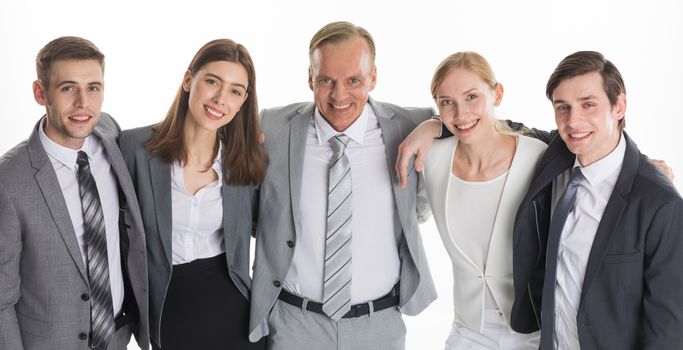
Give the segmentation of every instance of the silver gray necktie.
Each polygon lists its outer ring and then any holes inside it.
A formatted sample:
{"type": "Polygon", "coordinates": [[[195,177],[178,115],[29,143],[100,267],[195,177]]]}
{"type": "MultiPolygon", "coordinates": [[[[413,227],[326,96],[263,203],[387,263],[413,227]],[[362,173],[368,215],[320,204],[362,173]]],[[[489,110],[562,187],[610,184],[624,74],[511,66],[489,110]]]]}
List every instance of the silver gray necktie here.
{"type": "Polygon", "coordinates": [[[90,346],[94,349],[106,349],[115,328],[112,300],[109,279],[107,246],[105,224],[100,199],[94,178],[91,173],[87,155],[84,151],[79,151],[77,156],[79,189],[84,219],[84,228],[87,253],[87,263],[91,297],[91,333],[90,346]]]}
{"type": "Polygon", "coordinates": [[[541,322],[541,344],[540,349],[547,350],[552,350],[554,347],[555,291],[559,243],[566,220],[571,210],[576,197],[577,191],[580,186],[581,182],[585,179],[579,167],[576,167],[573,172],[563,194],[562,194],[555,207],[549,228],[546,261],[546,267],[542,297],[541,322]]]}
{"type": "Polygon", "coordinates": [[[350,310],[352,273],[351,268],[351,248],[352,196],[351,175],[348,157],[344,154],[349,141],[349,136],[339,135],[330,139],[334,150],[330,165],[329,171],[327,221],[323,292],[323,311],[334,320],[338,320],[350,310]]]}

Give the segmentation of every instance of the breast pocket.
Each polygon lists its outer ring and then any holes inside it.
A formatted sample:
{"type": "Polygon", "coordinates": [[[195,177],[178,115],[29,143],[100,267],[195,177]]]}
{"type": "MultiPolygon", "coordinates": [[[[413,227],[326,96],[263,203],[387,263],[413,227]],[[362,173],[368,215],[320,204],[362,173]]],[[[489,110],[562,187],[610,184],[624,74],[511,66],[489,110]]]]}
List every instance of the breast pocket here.
{"type": "Polygon", "coordinates": [[[643,260],[643,256],[642,252],[633,252],[635,253],[619,254],[609,254],[605,256],[604,263],[607,264],[618,264],[638,262],[643,260]]]}

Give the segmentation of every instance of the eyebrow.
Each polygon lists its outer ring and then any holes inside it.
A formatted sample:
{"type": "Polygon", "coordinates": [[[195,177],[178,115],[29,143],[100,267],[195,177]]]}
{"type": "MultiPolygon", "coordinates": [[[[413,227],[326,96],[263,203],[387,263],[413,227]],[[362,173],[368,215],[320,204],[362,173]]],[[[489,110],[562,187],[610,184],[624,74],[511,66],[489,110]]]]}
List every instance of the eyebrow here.
{"type": "MultiPolygon", "coordinates": [[[[468,90],[463,92],[461,95],[466,95],[474,91],[480,91],[476,88],[472,88],[468,90]]],[[[440,95],[436,96],[437,99],[452,98],[451,96],[447,95],[440,95]]]]}
{"type": "MultiPolygon", "coordinates": [[[[587,101],[597,99],[597,96],[593,95],[590,95],[586,96],[578,98],[579,101],[587,101]]],[[[555,99],[557,100],[553,100],[553,104],[557,104],[568,103],[564,100],[560,99],[555,99]]]]}
{"type": "MultiPolygon", "coordinates": [[[[69,80],[59,82],[56,86],[58,87],[71,84],[78,85],[79,83],[75,81],[69,80]]],[[[95,82],[91,82],[86,85],[96,85],[101,86],[104,84],[101,82],[97,81],[95,82]]]]}
{"type": "MultiPolygon", "coordinates": [[[[212,73],[206,73],[205,76],[209,76],[214,78],[222,82],[224,82],[224,80],[220,77],[212,73]]],[[[244,84],[232,82],[230,84],[233,86],[237,86],[242,88],[245,90],[247,90],[247,88],[244,84]]]]}

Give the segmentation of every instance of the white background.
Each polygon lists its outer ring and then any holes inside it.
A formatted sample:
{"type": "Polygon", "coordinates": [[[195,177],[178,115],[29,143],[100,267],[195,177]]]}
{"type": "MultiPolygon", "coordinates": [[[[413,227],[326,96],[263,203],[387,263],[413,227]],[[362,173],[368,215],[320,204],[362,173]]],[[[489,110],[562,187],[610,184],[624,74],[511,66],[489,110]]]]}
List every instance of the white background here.
{"type": "MultiPolygon", "coordinates": [[[[207,41],[222,37],[234,39],[247,47],[255,61],[260,107],[271,107],[313,99],[307,85],[308,45],[311,36],[323,25],[333,20],[347,20],[367,28],[375,38],[377,50],[378,83],[372,97],[405,106],[433,106],[428,86],[436,65],[450,53],[465,50],[478,51],[488,59],[505,88],[505,96],[497,115],[543,129],[554,128],[552,109],[544,94],[546,80],[558,62],[567,55],[578,50],[598,50],[615,63],[625,78],[628,93],[627,130],[643,152],[655,158],[665,159],[679,176],[675,183],[680,189],[683,179],[680,133],[683,127],[680,94],[683,75],[683,2],[675,0],[623,1],[443,1],[425,0],[403,1],[271,1],[241,0],[165,2],[141,1],[0,1],[0,154],[27,137],[44,110],[32,99],[31,84],[35,77],[34,59],[41,46],[60,35],[78,35],[92,40],[106,55],[106,96],[103,108],[117,119],[124,129],[155,123],[163,118],[181,81],[182,75],[195,52],[207,41]]],[[[432,221],[422,226],[425,244],[440,298],[418,317],[407,317],[407,349],[442,349],[452,321],[451,285],[452,281],[450,264],[432,221]]]]}

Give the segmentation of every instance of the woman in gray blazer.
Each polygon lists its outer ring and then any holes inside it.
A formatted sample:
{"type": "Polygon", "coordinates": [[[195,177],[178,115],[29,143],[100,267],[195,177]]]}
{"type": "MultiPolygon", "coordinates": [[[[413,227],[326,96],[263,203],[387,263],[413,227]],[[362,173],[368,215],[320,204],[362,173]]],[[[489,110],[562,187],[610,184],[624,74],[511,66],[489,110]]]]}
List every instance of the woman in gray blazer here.
{"type": "Polygon", "coordinates": [[[249,291],[251,283],[249,275],[249,245],[252,229],[252,215],[257,199],[255,188],[265,176],[266,156],[259,141],[258,111],[253,63],[247,49],[227,38],[208,42],[196,53],[184,75],[181,86],[164,120],[157,124],[122,132],[118,141],[135,185],[147,237],[150,311],[150,330],[153,349],[265,349],[265,343],[248,343],[249,291]]]}

